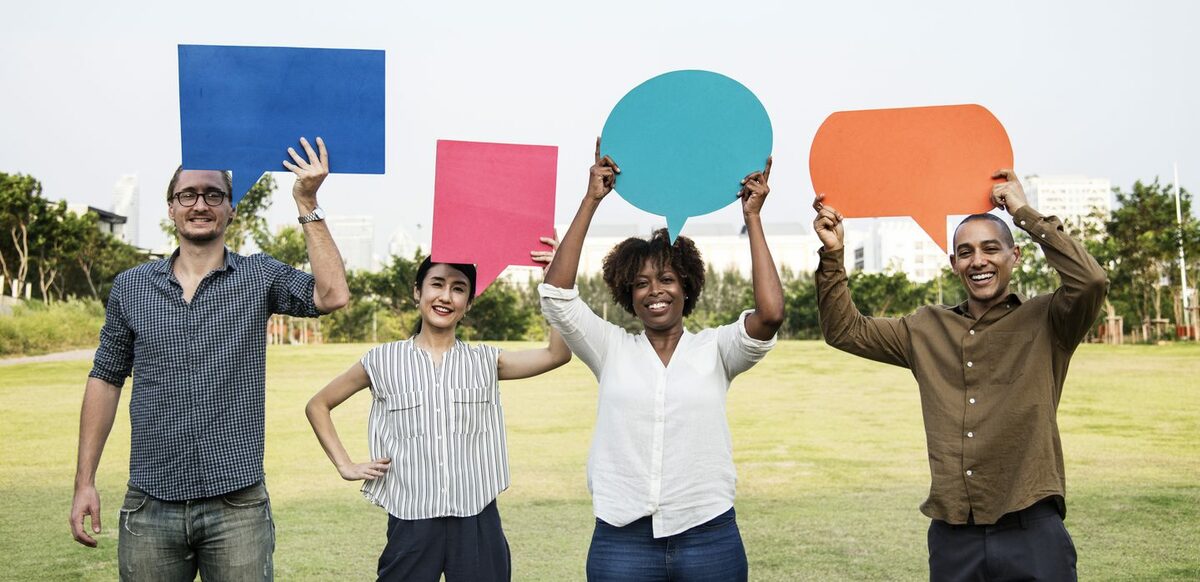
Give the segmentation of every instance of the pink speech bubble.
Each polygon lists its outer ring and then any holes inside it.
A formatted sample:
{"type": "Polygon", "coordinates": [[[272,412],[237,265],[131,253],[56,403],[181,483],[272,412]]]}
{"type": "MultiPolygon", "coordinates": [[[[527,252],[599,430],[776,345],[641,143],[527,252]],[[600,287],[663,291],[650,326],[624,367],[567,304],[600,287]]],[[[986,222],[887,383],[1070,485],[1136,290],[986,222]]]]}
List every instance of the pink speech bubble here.
{"type": "Polygon", "coordinates": [[[948,252],[946,221],[948,215],[981,213],[991,210],[990,193],[993,184],[992,173],[999,169],[1013,167],[1013,155],[1008,136],[1000,122],[984,107],[977,105],[942,106],[836,112],[830,115],[818,130],[810,150],[810,174],[815,192],[826,194],[825,202],[849,218],[911,216],[941,248],[948,252]]]}
{"type": "Polygon", "coordinates": [[[549,247],[538,241],[540,237],[552,237],[557,167],[557,146],[545,146],[438,140],[437,145],[432,250],[432,260],[439,262],[474,263],[477,270],[476,297],[480,294],[510,265],[542,266],[530,259],[530,250],[549,247]]]}

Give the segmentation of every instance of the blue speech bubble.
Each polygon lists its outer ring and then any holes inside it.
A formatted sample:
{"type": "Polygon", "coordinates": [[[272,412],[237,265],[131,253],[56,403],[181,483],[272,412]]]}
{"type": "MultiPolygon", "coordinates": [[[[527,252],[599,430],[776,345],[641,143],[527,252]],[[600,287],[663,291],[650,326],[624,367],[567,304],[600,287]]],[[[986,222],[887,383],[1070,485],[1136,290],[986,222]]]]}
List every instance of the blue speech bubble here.
{"type": "Polygon", "coordinates": [[[330,173],[384,174],[385,53],[378,50],[364,50],[188,45],[178,45],[182,156],[184,169],[231,170],[233,182],[232,200],[235,205],[266,171],[283,171],[282,160],[291,161],[286,148],[293,147],[307,159],[297,140],[304,135],[311,143],[320,135],[329,149],[330,173]]]}
{"type": "Polygon", "coordinates": [[[764,167],[772,148],[773,134],[769,117],[764,107],[751,91],[733,79],[717,73],[697,70],[683,70],[666,73],[645,81],[626,94],[612,110],[603,128],[601,145],[603,153],[610,156],[621,169],[615,188],[622,197],[635,206],[650,213],[665,216],[672,240],[678,236],[688,218],[717,210],[735,201],[743,177],[764,167]]]}

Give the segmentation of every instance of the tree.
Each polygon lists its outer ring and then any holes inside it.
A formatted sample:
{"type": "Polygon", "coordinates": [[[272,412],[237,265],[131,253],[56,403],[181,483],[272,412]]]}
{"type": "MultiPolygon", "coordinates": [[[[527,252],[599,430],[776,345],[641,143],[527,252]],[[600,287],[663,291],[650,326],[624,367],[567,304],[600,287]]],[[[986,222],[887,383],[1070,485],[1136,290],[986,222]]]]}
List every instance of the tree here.
{"type": "MultiPolygon", "coordinates": [[[[96,229],[95,222],[69,211],[64,200],[57,203],[46,204],[36,220],[30,226],[29,231],[36,253],[35,258],[41,296],[45,303],[49,303],[52,298],[51,292],[58,282],[59,277],[66,268],[73,264],[88,231],[96,229]]],[[[63,296],[60,288],[59,297],[63,296]]]]}
{"type": "Polygon", "coordinates": [[[297,268],[302,268],[309,263],[306,242],[303,232],[299,226],[288,226],[281,229],[273,236],[265,237],[257,242],[261,251],[284,263],[297,268]]]}
{"type": "Polygon", "coordinates": [[[37,180],[29,175],[0,173],[0,227],[3,231],[0,241],[0,269],[11,287],[13,296],[17,297],[24,289],[30,266],[30,227],[38,219],[48,206],[47,202],[42,196],[42,184],[37,180]]]}
{"type": "Polygon", "coordinates": [[[1170,185],[1162,186],[1156,178],[1150,185],[1137,181],[1128,193],[1116,188],[1118,207],[1105,224],[1106,238],[1092,248],[1096,257],[1109,271],[1111,300],[1118,308],[1126,310],[1148,330],[1151,319],[1162,319],[1163,289],[1167,289],[1172,298],[1180,297],[1180,282],[1178,276],[1178,251],[1180,239],[1184,242],[1186,254],[1195,258],[1200,251],[1200,227],[1192,216],[1190,193],[1180,191],[1182,212],[1185,219],[1182,235],[1175,219],[1174,187],[1170,185]]]}
{"type": "Polygon", "coordinates": [[[518,340],[526,338],[530,311],[536,309],[540,314],[540,307],[536,304],[530,305],[522,300],[522,296],[512,285],[497,279],[483,293],[474,299],[472,306],[465,316],[463,323],[463,335],[466,339],[489,340],[518,340]]]}
{"type": "Polygon", "coordinates": [[[68,295],[75,292],[81,295],[86,293],[106,303],[113,279],[121,272],[145,261],[147,257],[141,251],[108,233],[101,231],[98,227],[95,213],[90,212],[83,217],[90,227],[82,230],[78,251],[74,255],[75,263],[73,268],[79,272],[67,277],[64,286],[68,295]]]}
{"type": "Polygon", "coordinates": [[[1013,270],[1010,289],[1017,292],[1026,297],[1031,297],[1052,292],[1060,285],[1059,277],[1056,271],[1049,266],[1039,244],[1034,241],[1026,232],[1018,230],[1014,235],[1015,244],[1022,250],[1020,260],[1013,270]]]}

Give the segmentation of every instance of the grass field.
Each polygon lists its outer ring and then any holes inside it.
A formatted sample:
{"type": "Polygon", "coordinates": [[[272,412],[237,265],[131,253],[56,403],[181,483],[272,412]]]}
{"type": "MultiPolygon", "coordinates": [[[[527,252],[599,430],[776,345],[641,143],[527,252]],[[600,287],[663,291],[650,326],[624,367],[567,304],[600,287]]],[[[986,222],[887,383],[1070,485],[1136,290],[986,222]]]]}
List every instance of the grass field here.
{"type": "MultiPolygon", "coordinates": [[[[815,342],[783,342],[764,362],[734,382],[728,405],[739,477],[737,510],[754,580],[919,580],[927,577],[925,535],[928,522],[916,508],[928,492],[928,469],[915,384],[908,371],[855,359],[815,342]]],[[[1200,579],[1200,346],[1083,346],[1075,357],[1059,413],[1068,475],[1068,524],[1078,548],[1081,580],[1200,579]]],[[[1,580],[116,580],[116,517],[127,474],[129,442],[126,396],[98,474],[104,526],[99,549],[86,549],[72,541],[68,527],[80,398],[90,361],[0,366],[0,532],[1,580]]],[[[316,347],[274,347],[269,350],[266,467],[277,527],[276,573],[279,580],[371,580],[384,539],[385,513],[362,499],[355,484],[342,481],[322,453],[303,416],[303,405],[314,391],[355,361],[370,345],[333,345],[316,347]]],[[[542,378],[502,383],[513,484],[498,500],[513,555],[515,580],[581,580],[593,520],[583,472],[593,421],[595,380],[578,360],[542,378]]],[[[365,420],[370,398],[363,392],[335,411],[335,420],[354,458],[365,459],[365,420]]]]}

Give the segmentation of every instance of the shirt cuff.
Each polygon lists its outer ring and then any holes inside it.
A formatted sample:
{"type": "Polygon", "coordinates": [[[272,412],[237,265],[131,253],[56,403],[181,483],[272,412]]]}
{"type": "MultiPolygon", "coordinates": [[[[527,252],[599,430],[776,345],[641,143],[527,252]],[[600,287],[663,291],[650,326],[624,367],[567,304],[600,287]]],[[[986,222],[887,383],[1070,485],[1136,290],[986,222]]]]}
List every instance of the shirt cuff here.
{"type": "Polygon", "coordinates": [[[770,338],[766,340],[761,340],[750,336],[745,326],[745,320],[755,310],[744,310],[738,320],[738,336],[743,347],[749,348],[751,350],[763,353],[771,349],[775,346],[778,335],[778,331],[770,338]]]}
{"type": "Polygon", "coordinates": [[[545,299],[564,300],[570,301],[579,297],[579,291],[577,287],[573,287],[568,289],[562,289],[546,283],[542,283],[538,285],[538,291],[540,296],[545,299]]]}

